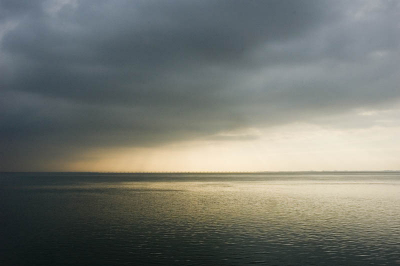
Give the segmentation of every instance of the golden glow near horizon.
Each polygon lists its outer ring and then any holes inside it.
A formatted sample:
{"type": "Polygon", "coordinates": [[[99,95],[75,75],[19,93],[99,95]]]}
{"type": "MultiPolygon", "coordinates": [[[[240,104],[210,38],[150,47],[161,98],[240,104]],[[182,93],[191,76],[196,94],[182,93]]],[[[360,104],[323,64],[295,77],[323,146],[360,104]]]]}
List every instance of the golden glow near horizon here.
{"type": "MultiPolygon", "coordinates": [[[[175,171],[180,172],[227,171],[304,171],[313,170],[317,171],[328,170],[394,170],[400,168],[400,146],[394,146],[400,133],[400,126],[376,126],[364,128],[356,128],[340,129],[304,124],[292,124],[263,130],[254,128],[235,132],[226,132],[219,134],[225,136],[224,140],[215,138],[175,143],[159,147],[145,148],[124,148],[90,151],[78,160],[74,161],[61,167],[65,170],[70,171],[153,172],[168,172],[175,171]],[[254,138],[242,139],[246,134],[254,138]]],[[[374,112],[360,112],[359,116],[374,116],[374,112]]]]}
{"type": "Polygon", "coordinates": [[[84,0],[48,0],[44,1],[0,1],[0,171],[191,171],[286,171],[309,170],[400,170],[400,153],[397,145],[400,131],[400,26],[400,1],[302,1],[258,1],[245,7],[238,1],[215,5],[213,1],[198,1],[194,4],[175,1],[108,1],[96,5],[84,0]],[[223,16],[207,16],[203,14],[223,14],[223,16]]]}

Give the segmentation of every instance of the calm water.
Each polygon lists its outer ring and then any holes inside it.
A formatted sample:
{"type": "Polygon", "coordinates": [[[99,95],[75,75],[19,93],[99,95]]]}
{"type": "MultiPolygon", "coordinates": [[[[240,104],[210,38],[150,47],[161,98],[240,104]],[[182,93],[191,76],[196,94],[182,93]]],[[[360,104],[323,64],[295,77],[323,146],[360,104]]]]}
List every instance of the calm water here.
{"type": "Polygon", "coordinates": [[[1,173],[0,181],[0,265],[254,265],[400,265],[400,173],[375,173],[219,174],[146,174],[71,174],[49,173],[11,174],[1,173]]]}

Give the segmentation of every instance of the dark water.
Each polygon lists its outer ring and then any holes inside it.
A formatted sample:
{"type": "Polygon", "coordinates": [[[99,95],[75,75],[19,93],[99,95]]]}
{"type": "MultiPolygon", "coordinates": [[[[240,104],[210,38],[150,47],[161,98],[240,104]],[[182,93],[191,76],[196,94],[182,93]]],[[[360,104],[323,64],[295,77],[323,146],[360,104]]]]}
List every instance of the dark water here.
{"type": "Polygon", "coordinates": [[[0,178],[0,265],[251,265],[255,264],[268,265],[400,265],[400,173],[354,173],[238,174],[159,174],[155,175],[133,174],[76,174],[44,173],[17,174],[1,173],[0,178]]]}

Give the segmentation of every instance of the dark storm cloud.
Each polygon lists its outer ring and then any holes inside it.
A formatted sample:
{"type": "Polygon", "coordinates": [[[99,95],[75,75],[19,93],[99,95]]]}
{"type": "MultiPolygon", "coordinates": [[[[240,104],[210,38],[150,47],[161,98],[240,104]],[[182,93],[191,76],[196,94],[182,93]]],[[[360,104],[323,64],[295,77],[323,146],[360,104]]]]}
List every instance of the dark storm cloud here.
{"type": "Polygon", "coordinates": [[[348,111],[358,107],[368,108],[399,100],[399,3],[395,1],[184,1],[32,1],[0,1],[0,69],[3,73],[0,77],[0,141],[2,169],[28,169],[44,167],[45,163],[76,156],[80,152],[95,147],[134,146],[158,145],[172,141],[211,136],[224,131],[302,121],[348,111]]]}

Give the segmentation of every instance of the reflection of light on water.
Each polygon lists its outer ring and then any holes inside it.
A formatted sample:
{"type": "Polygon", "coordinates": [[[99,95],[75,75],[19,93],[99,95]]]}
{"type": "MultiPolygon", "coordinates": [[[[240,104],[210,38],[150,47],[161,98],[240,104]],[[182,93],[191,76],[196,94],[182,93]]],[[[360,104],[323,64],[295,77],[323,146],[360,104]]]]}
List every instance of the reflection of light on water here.
{"type": "MultiPolygon", "coordinates": [[[[330,260],[335,265],[351,264],[366,265],[372,261],[379,265],[385,262],[396,263],[400,252],[396,248],[400,240],[400,183],[397,177],[329,176],[316,175],[309,177],[298,175],[248,175],[238,176],[188,175],[172,176],[176,181],[169,181],[169,177],[155,176],[161,181],[129,181],[139,177],[112,176],[108,178],[79,178],[72,181],[65,177],[59,179],[51,178],[41,184],[21,182],[21,188],[15,187],[13,191],[21,190],[21,197],[26,197],[17,208],[27,217],[37,217],[36,225],[41,226],[41,238],[49,240],[53,237],[49,232],[57,232],[58,241],[68,246],[75,246],[85,249],[86,242],[107,246],[98,257],[104,259],[103,255],[111,250],[121,258],[132,260],[152,258],[155,262],[166,261],[173,256],[183,260],[200,261],[215,265],[246,265],[257,262],[292,265],[300,261],[316,265],[330,260]],[[60,228],[67,228],[64,233],[60,228]]],[[[28,239],[24,243],[31,249],[32,242],[28,239]]],[[[17,233],[21,228],[14,227],[17,233]]]]}

